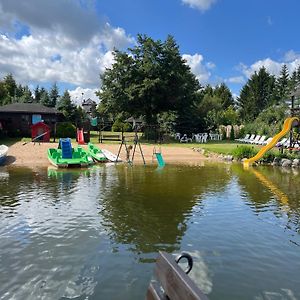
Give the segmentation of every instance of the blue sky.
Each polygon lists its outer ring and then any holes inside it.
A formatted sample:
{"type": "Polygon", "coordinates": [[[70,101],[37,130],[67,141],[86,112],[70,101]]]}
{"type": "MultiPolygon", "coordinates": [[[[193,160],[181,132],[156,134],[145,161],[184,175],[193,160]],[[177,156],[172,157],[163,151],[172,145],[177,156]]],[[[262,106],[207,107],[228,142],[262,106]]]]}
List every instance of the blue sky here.
{"type": "Polygon", "coordinates": [[[57,82],[61,90],[68,88],[71,92],[73,99],[79,102],[83,96],[94,98],[93,92],[100,87],[99,74],[113,63],[112,48],[125,49],[134,45],[137,33],[144,33],[155,39],[165,39],[169,33],[174,36],[184,57],[199,80],[204,85],[208,83],[215,85],[224,81],[237,96],[240,89],[252,73],[263,65],[273,74],[278,75],[284,62],[292,72],[300,63],[299,27],[297,21],[300,6],[300,2],[296,0],[281,1],[277,0],[253,0],[249,1],[233,0],[116,0],[104,1],[82,0],[28,0],[24,1],[12,0],[0,0],[0,76],[3,77],[7,72],[11,72],[19,82],[35,87],[37,85],[49,87],[53,82],[57,82]]]}

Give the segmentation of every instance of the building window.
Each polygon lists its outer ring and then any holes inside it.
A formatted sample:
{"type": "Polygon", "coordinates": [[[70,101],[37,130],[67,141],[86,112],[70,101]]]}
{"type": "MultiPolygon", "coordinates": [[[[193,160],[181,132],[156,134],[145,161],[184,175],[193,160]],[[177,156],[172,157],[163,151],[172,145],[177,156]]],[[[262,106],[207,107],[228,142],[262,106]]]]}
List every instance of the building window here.
{"type": "Polygon", "coordinates": [[[39,114],[33,114],[32,117],[32,124],[35,124],[42,121],[42,116],[39,114]]]}

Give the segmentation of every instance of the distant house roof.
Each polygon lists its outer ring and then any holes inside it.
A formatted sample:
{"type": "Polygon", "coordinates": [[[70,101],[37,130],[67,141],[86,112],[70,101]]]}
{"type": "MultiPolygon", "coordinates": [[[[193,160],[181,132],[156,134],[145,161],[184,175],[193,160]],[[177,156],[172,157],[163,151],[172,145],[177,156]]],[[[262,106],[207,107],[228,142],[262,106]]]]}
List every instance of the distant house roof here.
{"type": "Polygon", "coordinates": [[[1,112],[12,113],[27,113],[46,114],[59,114],[61,113],[54,108],[49,107],[36,103],[14,103],[12,104],[5,105],[0,107],[0,114],[1,112]]]}
{"type": "Polygon", "coordinates": [[[142,123],[145,121],[141,118],[139,118],[130,117],[124,121],[126,122],[133,123],[133,122],[136,123],[142,123]]]}
{"type": "Polygon", "coordinates": [[[85,105],[97,105],[97,103],[91,99],[89,98],[85,100],[84,99],[82,103],[83,107],[85,105]]]}

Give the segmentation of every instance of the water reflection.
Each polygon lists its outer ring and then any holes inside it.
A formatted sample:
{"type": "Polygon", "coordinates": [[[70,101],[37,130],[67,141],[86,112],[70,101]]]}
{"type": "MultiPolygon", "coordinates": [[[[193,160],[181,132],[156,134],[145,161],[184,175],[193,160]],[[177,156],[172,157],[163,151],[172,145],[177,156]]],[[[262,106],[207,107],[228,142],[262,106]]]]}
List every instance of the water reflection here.
{"type": "Polygon", "coordinates": [[[300,233],[300,200],[299,196],[300,192],[300,177],[299,173],[295,172],[291,169],[287,170],[285,169],[268,166],[252,168],[248,170],[245,170],[238,165],[233,165],[232,169],[238,177],[239,184],[243,187],[245,193],[244,196],[246,202],[250,202],[252,207],[256,213],[261,213],[267,211],[272,211],[275,215],[286,219],[286,228],[294,230],[296,232],[300,233]]]}
{"type": "Polygon", "coordinates": [[[109,189],[105,189],[102,183],[103,197],[102,201],[103,209],[101,212],[105,227],[109,229],[109,234],[116,243],[130,245],[131,250],[137,253],[157,253],[158,250],[163,250],[171,252],[179,248],[181,240],[187,228],[187,221],[192,214],[193,208],[196,203],[200,205],[201,199],[201,195],[210,191],[218,190],[222,191],[230,179],[230,175],[227,169],[224,165],[214,165],[216,166],[203,168],[195,167],[183,168],[179,166],[170,166],[157,172],[151,167],[135,169],[130,167],[122,166],[113,169],[113,183],[111,183],[109,189]],[[217,170],[219,176],[215,176],[217,170]]]}
{"type": "Polygon", "coordinates": [[[262,299],[273,296],[287,298],[287,294],[300,298],[300,292],[298,282],[300,266],[299,204],[300,180],[299,175],[273,168],[256,168],[254,172],[246,172],[240,165],[208,164],[201,166],[170,166],[158,171],[153,167],[118,165],[98,165],[87,170],[68,170],[9,168],[0,170],[0,259],[0,275],[0,299],[34,299],[38,298],[53,299],[139,299],[144,298],[146,289],[153,272],[153,261],[159,249],[171,252],[188,251],[195,257],[195,267],[190,275],[212,299],[262,299]]]}

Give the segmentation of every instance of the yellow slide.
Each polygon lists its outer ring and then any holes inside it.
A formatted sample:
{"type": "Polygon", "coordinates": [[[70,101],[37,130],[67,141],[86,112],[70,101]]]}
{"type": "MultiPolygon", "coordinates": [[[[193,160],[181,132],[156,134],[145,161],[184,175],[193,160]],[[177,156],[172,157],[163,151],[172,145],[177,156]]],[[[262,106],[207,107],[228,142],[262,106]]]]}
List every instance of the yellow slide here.
{"type": "Polygon", "coordinates": [[[248,167],[248,166],[262,157],[265,153],[276,145],[278,141],[286,135],[290,130],[293,126],[297,125],[298,121],[299,123],[299,118],[295,117],[289,117],[291,118],[287,118],[284,123],[283,128],[279,133],[272,138],[271,142],[266,145],[260,149],[260,151],[253,157],[245,160],[244,162],[244,166],[248,167]]]}

